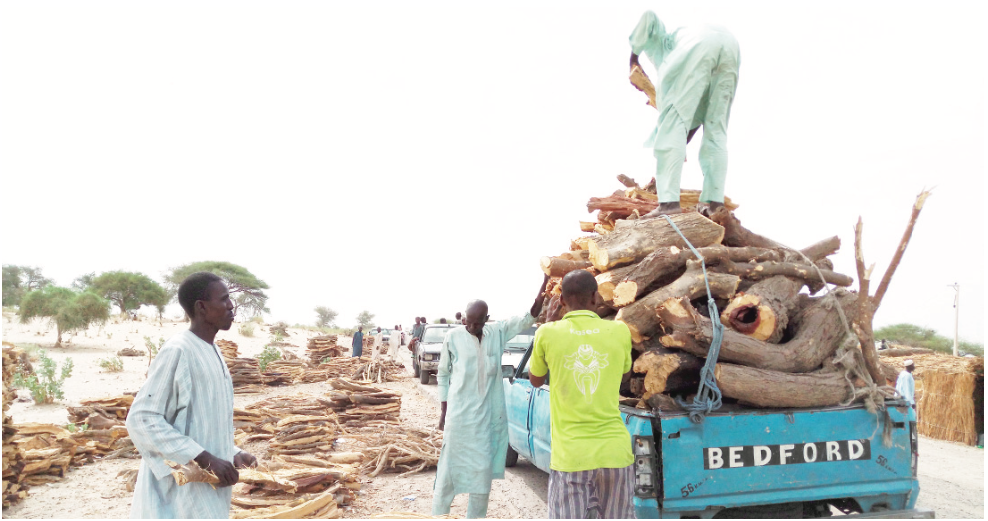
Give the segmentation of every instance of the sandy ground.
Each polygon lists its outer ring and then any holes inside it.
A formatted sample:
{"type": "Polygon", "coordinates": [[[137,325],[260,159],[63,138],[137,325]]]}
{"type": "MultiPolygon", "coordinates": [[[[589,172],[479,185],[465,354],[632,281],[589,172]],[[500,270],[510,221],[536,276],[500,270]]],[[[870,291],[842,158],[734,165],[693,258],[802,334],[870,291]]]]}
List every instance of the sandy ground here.
{"type": "MultiPolygon", "coordinates": [[[[20,390],[18,401],[10,407],[15,423],[40,422],[63,424],[67,421],[66,406],[76,405],[82,400],[104,397],[137,390],[145,380],[147,357],[124,358],[124,372],[102,373],[97,361],[113,356],[124,347],[143,348],[143,337],[167,338],[187,328],[189,324],[179,321],[151,322],[113,321],[102,328],[91,328],[72,337],[63,348],[53,348],[55,332],[39,323],[19,324],[13,316],[4,315],[2,340],[20,345],[35,344],[44,349],[61,364],[66,357],[72,357],[76,368],[65,384],[66,399],[56,404],[41,406],[34,405],[27,393],[20,390]]],[[[73,469],[59,482],[32,488],[28,498],[3,512],[3,518],[128,518],[132,494],[126,491],[118,472],[138,467],[138,460],[112,460],[73,469]]],[[[917,508],[935,511],[938,518],[984,518],[984,450],[953,443],[921,438],[919,472],[921,490],[917,508]]],[[[403,478],[385,474],[366,482],[357,499],[343,514],[348,518],[360,518],[376,512],[408,511],[426,514],[431,512],[432,488],[435,470],[403,478]]],[[[489,518],[545,518],[548,475],[521,457],[516,467],[507,469],[506,479],[494,481],[489,510],[489,518]]],[[[403,392],[402,418],[416,427],[434,427],[438,422],[438,406],[435,378],[426,386],[412,378],[409,370],[409,379],[384,385],[403,392]]],[[[257,356],[269,339],[268,328],[257,324],[253,338],[240,336],[236,326],[230,331],[220,333],[219,338],[237,342],[242,356],[257,356]]],[[[325,383],[272,388],[263,394],[236,395],[235,406],[240,407],[271,396],[300,393],[321,394],[327,390],[325,383]]],[[[287,341],[297,347],[288,349],[302,355],[308,338],[317,333],[291,328],[287,341]]],[[[465,517],[467,497],[461,494],[455,499],[451,514],[465,517]]],[[[401,353],[406,366],[410,368],[409,352],[402,347],[401,353]]]]}

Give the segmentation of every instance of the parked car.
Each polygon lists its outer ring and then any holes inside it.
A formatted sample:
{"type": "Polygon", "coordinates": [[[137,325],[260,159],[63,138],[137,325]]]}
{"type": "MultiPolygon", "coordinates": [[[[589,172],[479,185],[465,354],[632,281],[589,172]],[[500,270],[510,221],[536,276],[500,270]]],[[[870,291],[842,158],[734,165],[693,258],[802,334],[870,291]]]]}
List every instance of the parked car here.
{"type": "Polygon", "coordinates": [[[428,384],[432,375],[437,373],[442,344],[447,333],[459,325],[449,324],[431,324],[425,326],[421,341],[416,344],[412,359],[413,373],[420,378],[421,383],[428,384]]]}

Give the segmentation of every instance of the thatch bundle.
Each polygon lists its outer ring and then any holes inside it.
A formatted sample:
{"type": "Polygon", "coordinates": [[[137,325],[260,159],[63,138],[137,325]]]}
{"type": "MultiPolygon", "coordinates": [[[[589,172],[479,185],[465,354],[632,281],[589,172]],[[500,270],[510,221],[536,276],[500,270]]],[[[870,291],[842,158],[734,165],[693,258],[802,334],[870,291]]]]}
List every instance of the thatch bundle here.
{"type": "Polygon", "coordinates": [[[978,437],[978,427],[975,423],[974,396],[978,375],[971,373],[955,373],[934,370],[926,372],[923,379],[924,385],[924,395],[918,406],[918,429],[921,434],[936,439],[961,442],[970,445],[976,445],[978,437]]]}

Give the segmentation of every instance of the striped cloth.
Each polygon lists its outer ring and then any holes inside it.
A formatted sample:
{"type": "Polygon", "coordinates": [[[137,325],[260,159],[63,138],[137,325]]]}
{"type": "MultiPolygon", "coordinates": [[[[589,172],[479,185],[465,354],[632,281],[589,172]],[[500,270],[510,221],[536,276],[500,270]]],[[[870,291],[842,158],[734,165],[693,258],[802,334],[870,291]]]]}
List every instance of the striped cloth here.
{"type": "Polygon", "coordinates": [[[621,468],[605,468],[574,472],[550,471],[548,498],[548,518],[553,519],[586,519],[592,508],[596,510],[595,518],[608,519],[632,519],[636,517],[633,503],[634,491],[634,464],[621,468]]]}
{"type": "Polygon", "coordinates": [[[218,349],[189,331],[185,331],[170,339],[152,362],[147,380],[138,393],[127,418],[127,429],[132,440],[142,457],[131,512],[131,518],[228,518],[232,493],[232,487],[214,488],[209,484],[191,483],[178,487],[165,460],[186,464],[205,450],[217,457],[231,462],[239,451],[233,443],[233,391],[231,377],[218,349]]]}

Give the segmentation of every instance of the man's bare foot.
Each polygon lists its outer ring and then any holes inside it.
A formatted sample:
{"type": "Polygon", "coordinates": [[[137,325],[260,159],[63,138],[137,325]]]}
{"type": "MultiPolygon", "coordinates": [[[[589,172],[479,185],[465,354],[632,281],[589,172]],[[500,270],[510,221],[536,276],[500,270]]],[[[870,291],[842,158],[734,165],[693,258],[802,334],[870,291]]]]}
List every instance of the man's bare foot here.
{"type": "Polygon", "coordinates": [[[650,219],[659,217],[663,215],[673,215],[681,213],[683,211],[678,201],[674,202],[661,202],[657,208],[641,217],[641,219],[650,219]]]}

